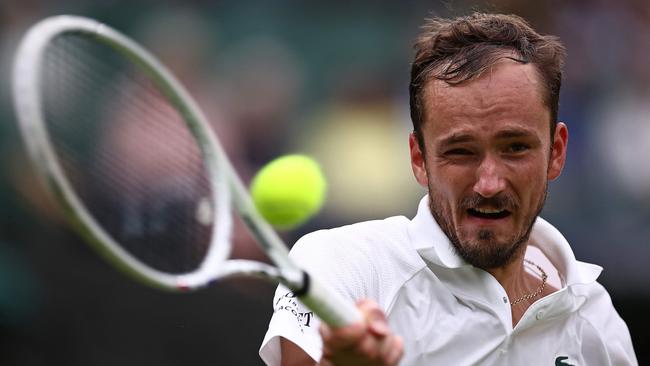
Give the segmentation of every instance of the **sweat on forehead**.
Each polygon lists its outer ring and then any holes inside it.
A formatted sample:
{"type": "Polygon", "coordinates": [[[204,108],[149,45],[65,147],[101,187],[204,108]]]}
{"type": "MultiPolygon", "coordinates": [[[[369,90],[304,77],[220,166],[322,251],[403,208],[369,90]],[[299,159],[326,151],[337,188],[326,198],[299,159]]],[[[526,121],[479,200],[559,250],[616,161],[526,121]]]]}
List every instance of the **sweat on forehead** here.
{"type": "Polygon", "coordinates": [[[532,110],[539,110],[540,105],[547,111],[543,89],[538,72],[534,65],[520,63],[507,58],[503,58],[476,77],[461,83],[451,83],[431,77],[426,83],[422,99],[423,125],[431,119],[435,120],[437,112],[444,110],[446,114],[455,111],[462,114],[483,113],[495,113],[500,110],[514,107],[532,110]]]}
{"type": "Polygon", "coordinates": [[[473,80],[490,70],[503,59],[508,58],[519,63],[533,65],[539,76],[539,90],[542,94],[542,99],[549,111],[550,136],[553,136],[556,125],[565,49],[557,37],[538,33],[522,18],[515,15],[480,13],[473,14],[452,19],[435,18],[427,19],[414,45],[415,53],[411,68],[411,75],[409,87],[409,100],[411,119],[420,146],[422,141],[420,129],[425,117],[425,88],[432,79],[444,80],[447,84],[463,84],[473,80]]]}

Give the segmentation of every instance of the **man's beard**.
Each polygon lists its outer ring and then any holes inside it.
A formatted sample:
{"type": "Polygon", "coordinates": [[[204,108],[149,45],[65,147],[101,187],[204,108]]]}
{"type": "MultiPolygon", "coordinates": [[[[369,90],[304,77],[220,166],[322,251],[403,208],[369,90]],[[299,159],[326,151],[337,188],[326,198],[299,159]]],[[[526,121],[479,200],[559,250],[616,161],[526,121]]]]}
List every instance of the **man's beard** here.
{"type": "MultiPolygon", "coordinates": [[[[441,204],[437,204],[430,188],[429,193],[429,206],[433,217],[452,244],[456,253],[468,263],[479,268],[486,269],[502,267],[515,259],[520,252],[524,250],[536,219],[543,207],[546,199],[548,185],[545,186],[543,195],[539,201],[533,215],[524,219],[523,229],[503,242],[497,242],[493,230],[485,229],[480,230],[477,235],[477,242],[471,242],[473,238],[469,238],[463,242],[459,239],[451,218],[452,212],[445,213],[441,204]]],[[[464,199],[459,205],[459,211],[472,207],[476,207],[489,202],[493,207],[513,209],[516,204],[515,200],[507,195],[504,194],[490,198],[484,198],[478,195],[464,199]]]]}

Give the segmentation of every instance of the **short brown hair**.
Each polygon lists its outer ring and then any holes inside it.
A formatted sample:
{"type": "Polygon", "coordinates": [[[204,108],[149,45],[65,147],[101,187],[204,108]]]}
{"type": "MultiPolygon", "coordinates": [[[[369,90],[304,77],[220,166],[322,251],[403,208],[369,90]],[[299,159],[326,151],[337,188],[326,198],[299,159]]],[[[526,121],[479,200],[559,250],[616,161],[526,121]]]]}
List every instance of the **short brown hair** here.
{"type": "Polygon", "coordinates": [[[556,36],[540,35],[521,17],[514,15],[475,13],[468,16],[451,19],[433,18],[428,20],[414,46],[416,53],[411,69],[411,79],[409,87],[411,116],[415,132],[421,147],[424,148],[421,131],[424,115],[423,95],[425,86],[432,77],[446,82],[452,86],[477,77],[500,59],[507,58],[526,64],[531,63],[537,68],[544,88],[543,92],[544,102],[549,107],[551,118],[550,124],[552,138],[556,126],[563,65],[566,53],[564,47],[556,36]]]}

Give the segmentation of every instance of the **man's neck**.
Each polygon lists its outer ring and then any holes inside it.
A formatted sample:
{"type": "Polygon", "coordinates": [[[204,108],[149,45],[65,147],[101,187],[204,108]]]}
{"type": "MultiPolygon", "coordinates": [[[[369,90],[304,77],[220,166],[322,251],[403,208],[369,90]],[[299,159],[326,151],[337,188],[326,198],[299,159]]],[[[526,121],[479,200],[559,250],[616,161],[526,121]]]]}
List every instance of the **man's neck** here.
{"type": "Polygon", "coordinates": [[[526,289],[526,277],[523,263],[525,251],[521,251],[519,255],[507,264],[503,266],[494,268],[484,269],[489,273],[499,282],[506,292],[511,300],[516,298],[521,295],[522,288],[526,289]]]}
{"type": "Polygon", "coordinates": [[[542,286],[543,281],[537,276],[532,274],[524,269],[525,248],[511,262],[501,267],[486,269],[501,285],[506,292],[511,303],[518,302],[512,306],[512,326],[514,327],[519,321],[529,306],[537,300],[558,290],[550,286],[542,286]],[[541,286],[543,290],[539,295],[523,301],[517,301],[523,297],[533,293],[540,288],[541,286]]]}

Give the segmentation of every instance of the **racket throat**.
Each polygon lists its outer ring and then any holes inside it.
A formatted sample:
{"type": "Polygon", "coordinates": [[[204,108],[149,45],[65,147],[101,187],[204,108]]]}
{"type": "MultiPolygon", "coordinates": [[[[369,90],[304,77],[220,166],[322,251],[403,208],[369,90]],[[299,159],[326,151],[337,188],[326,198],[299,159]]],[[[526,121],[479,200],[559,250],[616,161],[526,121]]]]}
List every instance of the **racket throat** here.
{"type": "Polygon", "coordinates": [[[308,273],[304,271],[300,271],[301,279],[297,281],[291,281],[291,283],[287,280],[286,286],[291,289],[294,295],[298,297],[301,297],[309,293],[311,281],[308,273]]]}

